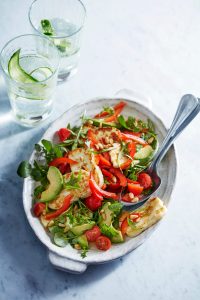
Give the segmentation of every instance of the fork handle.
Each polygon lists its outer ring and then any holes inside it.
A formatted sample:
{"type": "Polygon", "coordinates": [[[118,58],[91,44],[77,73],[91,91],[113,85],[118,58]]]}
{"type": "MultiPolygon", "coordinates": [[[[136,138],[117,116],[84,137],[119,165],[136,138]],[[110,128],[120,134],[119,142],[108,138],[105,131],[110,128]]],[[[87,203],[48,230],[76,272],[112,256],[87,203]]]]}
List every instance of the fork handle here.
{"type": "Polygon", "coordinates": [[[155,170],[157,169],[159,164],[177,137],[187,126],[195,117],[199,112],[200,110],[200,99],[198,99],[194,96],[190,94],[186,94],[188,95],[184,95],[181,99],[174,118],[170,128],[160,148],[156,154],[151,164],[150,165],[149,170],[155,170]]]}

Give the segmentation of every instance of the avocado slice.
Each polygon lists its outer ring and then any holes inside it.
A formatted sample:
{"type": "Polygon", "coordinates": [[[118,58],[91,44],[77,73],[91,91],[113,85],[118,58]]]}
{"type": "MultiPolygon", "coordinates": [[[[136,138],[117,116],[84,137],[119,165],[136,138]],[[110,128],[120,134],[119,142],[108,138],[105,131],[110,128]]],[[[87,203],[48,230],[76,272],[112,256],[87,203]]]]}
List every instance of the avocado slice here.
{"type": "Polygon", "coordinates": [[[75,226],[71,228],[71,232],[76,235],[78,236],[82,235],[85,231],[91,229],[95,224],[95,222],[90,222],[92,223],[88,223],[80,225],[75,226]]]}
{"type": "Polygon", "coordinates": [[[54,166],[50,166],[50,167],[47,174],[47,178],[49,181],[49,185],[47,189],[43,192],[42,192],[40,201],[43,202],[47,202],[55,199],[61,191],[63,186],[63,179],[62,175],[59,170],[55,167],[54,166]]]}
{"type": "MultiPolygon", "coordinates": [[[[109,208],[109,207],[111,204],[111,202],[106,202],[102,207],[101,211],[103,211],[102,214],[101,216],[100,214],[99,223],[100,228],[102,224],[107,224],[105,225],[110,226],[112,223],[112,219],[113,213],[109,208]]],[[[100,213],[101,215],[101,212],[100,213]]]]}
{"type": "Polygon", "coordinates": [[[151,157],[151,156],[153,152],[153,148],[149,145],[146,146],[142,148],[135,154],[134,159],[139,160],[147,159],[147,158],[151,157]]]}
{"type": "Polygon", "coordinates": [[[88,241],[85,234],[82,235],[77,238],[77,242],[81,247],[83,249],[88,249],[88,241]]]}
{"type": "Polygon", "coordinates": [[[123,236],[120,230],[118,230],[113,227],[113,229],[115,229],[116,235],[115,236],[111,238],[112,243],[120,243],[124,241],[124,240],[123,236]]]}

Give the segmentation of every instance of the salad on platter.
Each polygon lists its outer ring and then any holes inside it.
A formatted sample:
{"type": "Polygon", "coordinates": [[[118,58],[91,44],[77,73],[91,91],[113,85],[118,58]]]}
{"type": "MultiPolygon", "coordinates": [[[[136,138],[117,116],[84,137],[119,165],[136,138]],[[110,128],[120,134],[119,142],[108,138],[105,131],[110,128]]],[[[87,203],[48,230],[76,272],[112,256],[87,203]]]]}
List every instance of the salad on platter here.
{"type": "Polygon", "coordinates": [[[40,143],[35,145],[35,159],[32,165],[27,161],[22,161],[18,168],[18,175],[24,178],[30,176],[35,181],[35,187],[33,193],[33,205],[32,209],[33,215],[39,219],[55,244],[60,247],[65,247],[68,243],[80,253],[83,259],[91,248],[96,248],[103,251],[108,250],[113,244],[122,243],[128,238],[135,237],[161,219],[167,210],[164,204],[159,198],[150,199],[143,205],[132,211],[124,211],[122,201],[137,203],[142,195],[150,193],[154,183],[149,175],[145,171],[152,159],[158,146],[158,141],[154,126],[151,120],[142,120],[131,116],[125,117],[122,112],[127,103],[121,101],[113,107],[103,107],[103,110],[93,117],[81,116],[81,125],[72,127],[70,123],[64,128],[59,128],[55,134],[58,139],[57,143],[43,139],[40,143]]]}

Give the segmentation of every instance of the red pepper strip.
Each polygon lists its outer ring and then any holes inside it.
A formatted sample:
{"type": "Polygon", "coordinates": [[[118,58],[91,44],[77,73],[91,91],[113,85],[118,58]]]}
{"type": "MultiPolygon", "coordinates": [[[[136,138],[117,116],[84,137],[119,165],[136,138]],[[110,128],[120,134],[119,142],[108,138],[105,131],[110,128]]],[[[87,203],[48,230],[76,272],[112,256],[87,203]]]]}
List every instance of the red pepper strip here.
{"type": "Polygon", "coordinates": [[[125,218],[122,223],[121,226],[120,231],[121,229],[122,235],[125,235],[128,227],[128,223],[127,218],[125,218]]]}
{"type": "Polygon", "coordinates": [[[100,163],[103,165],[110,167],[111,165],[111,164],[103,155],[99,154],[100,163]]]}
{"type": "Polygon", "coordinates": [[[127,159],[127,161],[126,161],[120,165],[120,169],[122,170],[127,169],[130,165],[132,161],[131,159],[127,159]]]}
{"type": "Polygon", "coordinates": [[[89,141],[90,141],[92,146],[95,146],[93,145],[98,144],[98,140],[97,140],[93,131],[91,130],[93,129],[89,129],[87,133],[87,137],[89,141]]]}
{"type": "Polygon", "coordinates": [[[59,137],[62,142],[66,140],[71,134],[71,131],[69,129],[65,128],[60,128],[57,132],[57,133],[59,137]]]}
{"type": "Polygon", "coordinates": [[[140,137],[142,133],[140,132],[134,132],[126,130],[124,131],[123,132],[123,133],[128,134],[130,134],[134,136],[140,137]]]}
{"type": "Polygon", "coordinates": [[[113,181],[113,178],[114,180],[115,176],[107,170],[105,169],[101,169],[101,170],[103,174],[104,175],[109,178],[113,181]]]}
{"type": "Polygon", "coordinates": [[[64,201],[62,207],[54,212],[46,214],[45,218],[46,220],[50,220],[55,218],[57,217],[68,209],[70,205],[70,200],[71,202],[72,197],[71,195],[67,195],[64,199],[64,201]]]}
{"type": "Polygon", "coordinates": [[[95,115],[95,118],[102,118],[108,115],[109,115],[109,113],[105,111],[100,112],[99,114],[95,115]]]}
{"type": "Polygon", "coordinates": [[[120,183],[110,183],[108,186],[108,188],[112,190],[116,190],[120,188],[120,183]]]}
{"type": "Polygon", "coordinates": [[[123,173],[119,170],[121,169],[111,168],[108,170],[113,174],[119,179],[120,183],[121,186],[124,187],[127,185],[127,180],[123,173]]]}
{"type": "Polygon", "coordinates": [[[49,166],[53,166],[57,167],[58,165],[67,163],[72,164],[76,164],[77,162],[73,160],[66,157],[59,157],[61,158],[56,158],[52,160],[49,164],[49,166]]]}
{"type": "Polygon", "coordinates": [[[142,145],[147,145],[148,143],[141,138],[133,135],[131,134],[126,134],[121,132],[120,135],[121,139],[126,141],[127,140],[133,140],[133,141],[142,145]]]}
{"type": "Polygon", "coordinates": [[[110,156],[109,152],[105,152],[101,154],[104,156],[110,163],[110,156]]]}
{"type": "Polygon", "coordinates": [[[91,190],[94,195],[97,193],[98,194],[107,198],[119,199],[118,198],[118,196],[114,193],[105,191],[100,188],[95,181],[92,175],[92,173],[90,174],[89,185],[91,190]]]}
{"type": "Polygon", "coordinates": [[[121,102],[114,106],[114,111],[115,111],[113,115],[104,119],[104,122],[110,122],[115,121],[118,116],[121,112],[126,104],[126,103],[121,101],[121,102]]]}
{"type": "Polygon", "coordinates": [[[133,142],[129,143],[128,144],[128,148],[129,154],[133,159],[136,152],[136,144],[133,142]]]}

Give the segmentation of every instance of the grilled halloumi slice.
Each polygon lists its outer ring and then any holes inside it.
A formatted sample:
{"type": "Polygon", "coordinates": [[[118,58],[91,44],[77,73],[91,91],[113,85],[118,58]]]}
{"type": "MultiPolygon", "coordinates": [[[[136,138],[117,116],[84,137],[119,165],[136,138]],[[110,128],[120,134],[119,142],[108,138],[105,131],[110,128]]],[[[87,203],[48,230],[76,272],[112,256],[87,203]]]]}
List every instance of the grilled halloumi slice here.
{"type": "Polygon", "coordinates": [[[166,206],[164,205],[163,201],[156,197],[156,198],[148,200],[139,210],[135,210],[134,213],[140,212],[141,214],[141,218],[137,221],[139,222],[135,222],[133,227],[129,225],[127,229],[126,234],[130,237],[134,237],[138,235],[142,232],[150,227],[160,220],[165,214],[167,210],[166,206]]]}
{"type": "Polygon", "coordinates": [[[119,135],[120,137],[120,131],[116,128],[104,127],[106,128],[98,128],[94,130],[95,138],[98,141],[102,144],[105,145],[109,144],[111,145],[115,142],[120,140],[119,135]]]}
{"type": "Polygon", "coordinates": [[[81,169],[82,169],[86,171],[90,172],[93,170],[93,166],[91,154],[87,149],[82,148],[78,148],[74,150],[70,151],[68,157],[73,160],[77,162],[76,164],[70,164],[70,165],[72,172],[75,172],[80,170],[81,169]]]}
{"type": "Polygon", "coordinates": [[[121,145],[118,143],[114,143],[113,145],[114,149],[110,150],[109,152],[112,164],[113,164],[113,167],[118,168],[124,163],[128,160],[129,160],[129,158],[122,154],[121,151],[121,145]]]}

